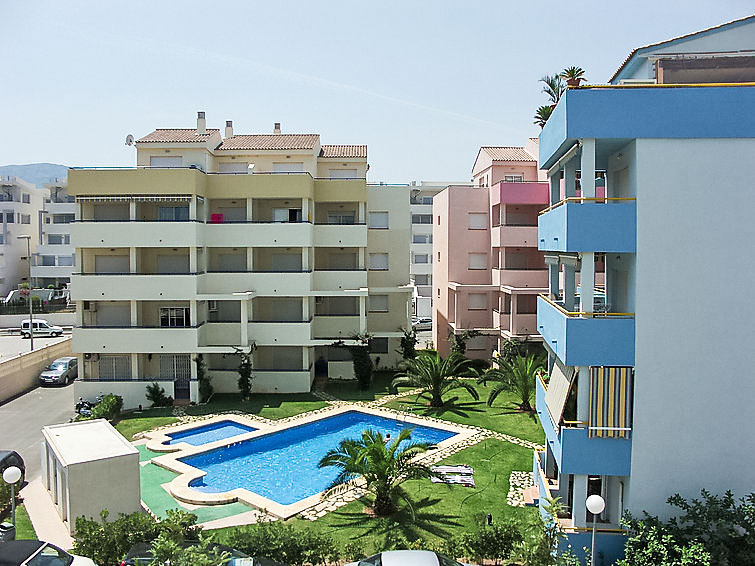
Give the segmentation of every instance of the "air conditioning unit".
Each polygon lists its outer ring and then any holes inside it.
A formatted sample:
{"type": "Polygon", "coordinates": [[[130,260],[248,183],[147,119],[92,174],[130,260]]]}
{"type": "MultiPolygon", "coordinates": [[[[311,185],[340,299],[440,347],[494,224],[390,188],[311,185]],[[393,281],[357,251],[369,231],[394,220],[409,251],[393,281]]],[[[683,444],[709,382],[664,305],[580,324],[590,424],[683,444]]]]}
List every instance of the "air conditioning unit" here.
{"type": "Polygon", "coordinates": [[[315,304],[323,304],[325,298],[322,296],[316,296],[315,299],[315,304]]]}
{"type": "Polygon", "coordinates": [[[96,312],[97,310],[97,303],[93,301],[83,301],[83,310],[85,311],[92,312],[96,312]]]}
{"type": "Polygon", "coordinates": [[[208,311],[211,312],[217,312],[218,310],[217,300],[208,300],[208,311]]]}
{"type": "Polygon", "coordinates": [[[85,353],[84,355],[84,359],[88,361],[92,361],[95,362],[99,360],[99,354],[97,353],[85,353]]]}

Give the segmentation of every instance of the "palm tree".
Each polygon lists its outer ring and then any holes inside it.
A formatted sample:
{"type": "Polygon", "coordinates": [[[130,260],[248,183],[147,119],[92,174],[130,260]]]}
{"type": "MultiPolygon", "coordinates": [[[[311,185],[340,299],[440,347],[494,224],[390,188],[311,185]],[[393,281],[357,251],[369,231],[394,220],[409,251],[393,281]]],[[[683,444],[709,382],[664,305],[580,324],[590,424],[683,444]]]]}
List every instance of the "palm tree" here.
{"type": "Polygon", "coordinates": [[[566,86],[560,73],[557,73],[551,76],[546,75],[539,80],[544,84],[542,91],[547,94],[554,106],[558,103],[562,94],[564,93],[566,86]]]}
{"type": "Polygon", "coordinates": [[[340,468],[340,472],[328,489],[337,491],[347,486],[349,482],[361,476],[366,480],[366,488],[374,495],[373,512],[381,517],[397,511],[396,500],[403,498],[414,517],[413,505],[408,493],[400,486],[405,480],[427,478],[433,475],[428,465],[413,461],[416,456],[426,451],[430,445],[426,443],[411,443],[411,429],[404,427],[396,438],[387,442],[381,433],[370,429],[362,431],[361,439],[343,439],[336,448],[329,451],[318,464],[319,469],[330,466],[340,468]]]}
{"type": "Polygon", "coordinates": [[[539,125],[542,129],[550,117],[553,110],[553,106],[544,105],[539,107],[538,108],[534,117],[535,119],[534,124],[539,125]]]}
{"type": "Polygon", "coordinates": [[[435,351],[423,351],[414,360],[405,360],[403,372],[397,374],[390,387],[395,394],[398,386],[408,386],[416,388],[422,388],[424,393],[430,393],[430,407],[443,407],[443,396],[451,390],[462,388],[466,389],[475,400],[479,399],[479,395],[471,383],[458,378],[463,377],[474,377],[478,375],[471,366],[471,360],[455,352],[444,359],[435,351]]]}
{"type": "Polygon", "coordinates": [[[566,80],[568,86],[579,86],[581,81],[585,80],[584,75],[585,72],[582,68],[574,66],[565,68],[560,74],[559,72],[559,77],[566,80]]]}
{"type": "Polygon", "coordinates": [[[518,405],[520,410],[529,412],[533,410],[532,406],[535,390],[536,375],[546,367],[545,355],[539,355],[531,354],[526,356],[518,355],[511,361],[507,361],[500,358],[492,361],[499,367],[493,367],[485,372],[479,379],[478,383],[485,383],[490,380],[496,383],[489,395],[487,402],[488,406],[491,406],[499,394],[505,391],[515,393],[520,401],[518,405]]]}

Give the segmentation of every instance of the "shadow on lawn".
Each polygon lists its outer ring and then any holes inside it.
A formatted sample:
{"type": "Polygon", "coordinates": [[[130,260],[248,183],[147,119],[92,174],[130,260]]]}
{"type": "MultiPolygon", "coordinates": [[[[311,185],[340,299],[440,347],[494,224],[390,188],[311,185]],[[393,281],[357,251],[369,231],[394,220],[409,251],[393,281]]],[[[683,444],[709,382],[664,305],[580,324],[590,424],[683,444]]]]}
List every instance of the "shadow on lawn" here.
{"type": "MultiPolygon", "coordinates": [[[[429,533],[438,537],[442,537],[448,534],[448,527],[456,527],[461,526],[456,517],[441,513],[430,511],[431,507],[439,503],[442,499],[426,497],[414,501],[415,514],[414,518],[405,504],[394,515],[387,517],[372,517],[361,510],[352,512],[337,511],[333,513],[337,518],[333,524],[335,528],[342,527],[362,530],[357,536],[384,536],[398,531],[409,540],[420,538],[429,533]]],[[[360,503],[367,505],[368,501],[361,499],[360,503]]]]}
{"type": "Polygon", "coordinates": [[[471,401],[459,402],[459,397],[454,397],[448,400],[440,407],[432,407],[427,404],[430,398],[421,393],[413,402],[407,403],[405,409],[418,414],[440,418],[448,413],[454,414],[464,418],[469,418],[472,413],[476,413],[481,414],[485,412],[483,408],[480,408],[484,401],[471,401]]]}

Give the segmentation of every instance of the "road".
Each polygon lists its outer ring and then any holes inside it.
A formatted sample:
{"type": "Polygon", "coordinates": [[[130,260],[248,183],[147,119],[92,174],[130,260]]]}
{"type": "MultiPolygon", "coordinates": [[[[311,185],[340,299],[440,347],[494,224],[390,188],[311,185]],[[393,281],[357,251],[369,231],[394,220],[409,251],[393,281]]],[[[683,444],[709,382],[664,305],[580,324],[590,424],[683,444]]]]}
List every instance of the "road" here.
{"type": "Polygon", "coordinates": [[[0,406],[0,449],[11,449],[19,452],[25,461],[27,481],[40,476],[41,468],[40,444],[42,439],[41,428],[47,425],[68,422],[74,415],[73,384],[62,387],[39,387],[15,399],[0,406]]]}
{"type": "MultiPolygon", "coordinates": [[[[17,335],[0,335],[0,363],[2,361],[30,351],[30,341],[17,335]]],[[[59,342],[70,337],[70,333],[62,335],[64,337],[41,337],[35,336],[34,341],[35,350],[45,346],[59,342]]]]}

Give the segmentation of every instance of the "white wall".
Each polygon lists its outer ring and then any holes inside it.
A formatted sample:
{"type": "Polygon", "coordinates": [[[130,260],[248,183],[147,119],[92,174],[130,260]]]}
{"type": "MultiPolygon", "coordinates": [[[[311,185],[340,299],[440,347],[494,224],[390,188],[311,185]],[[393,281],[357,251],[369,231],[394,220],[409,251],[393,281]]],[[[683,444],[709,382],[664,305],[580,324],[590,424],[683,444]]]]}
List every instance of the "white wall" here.
{"type": "Polygon", "coordinates": [[[755,315],[752,286],[755,269],[747,251],[755,240],[755,200],[750,163],[755,152],[755,139],[659,139],[637,141],[637,156],[636,373],[630,510],[666,516],[671,509],[664,501],[676,492],[686,497],[699,496],[702,487],[719,493],[731,488],[738,497],[755,490],[755,452],[752,448],[752,422],[755,381],[752,377],[755,355],[752,340],[755,315]]]}

